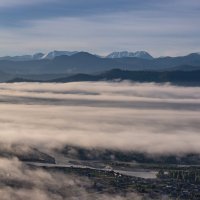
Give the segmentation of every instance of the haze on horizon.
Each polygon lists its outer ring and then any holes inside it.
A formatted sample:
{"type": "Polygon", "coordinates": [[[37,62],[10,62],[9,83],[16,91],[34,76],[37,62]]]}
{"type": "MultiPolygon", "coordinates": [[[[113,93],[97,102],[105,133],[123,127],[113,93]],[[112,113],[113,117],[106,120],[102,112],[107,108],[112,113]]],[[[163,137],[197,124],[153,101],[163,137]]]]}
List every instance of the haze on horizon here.
{"type": "Polygon", "coordinates": [[[153,0],[146,1],[136,0],[104,0],[100,1],[94,0],[39,0],[14,0],[2,0],[0,3],[0,56],[30,54],[37,52],[48,52],[54,50],[78,50],[87,51],[101,55],[105,55],[113,51],[117,51],[126,50],[131,51],[144,50],[156,57],[161,56],[171,56],[184,55],[194,52],[199,52],[200,40],[200,24],[199,20],[200,16],[200,1],[196,0],[171,0],[167,1],[153,0]]]}

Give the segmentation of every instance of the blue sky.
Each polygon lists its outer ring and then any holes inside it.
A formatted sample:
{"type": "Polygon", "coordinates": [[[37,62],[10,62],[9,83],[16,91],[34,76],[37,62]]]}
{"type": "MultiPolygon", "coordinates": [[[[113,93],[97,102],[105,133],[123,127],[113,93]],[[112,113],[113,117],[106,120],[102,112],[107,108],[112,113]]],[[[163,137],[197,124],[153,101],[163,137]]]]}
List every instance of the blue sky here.
{"type": "Polygon", "coordinates": [[[0,0],[0,55],[16,55],[27,54],[37,52],[47,52],[53,50],[81,50],[104,55],[113,51],[127,50],[131,51],[144,50],[148,51],[154,56],[162,56],[169,55],[174,56],[187,54],[191,52],[200,52],[200,0],[103,0],[0,0]]]}

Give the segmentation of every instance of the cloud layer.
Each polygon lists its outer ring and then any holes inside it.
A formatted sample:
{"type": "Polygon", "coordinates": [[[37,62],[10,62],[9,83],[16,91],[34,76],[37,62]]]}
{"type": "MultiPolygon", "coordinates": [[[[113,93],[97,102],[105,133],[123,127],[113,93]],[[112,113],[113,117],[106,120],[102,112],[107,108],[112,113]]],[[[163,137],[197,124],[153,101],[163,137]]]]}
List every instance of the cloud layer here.
{"type": "Polygon", "coordinates": [[[52,148],[62,148],[67,145],[74,145],[88,148],[111,149],[115,149],[123,151],[129,150],[143,152],[147,152],[151,154],[183,154],[192,152],[200,153],[199,135],[200,123],[199,115],[200,105],[200,87],[178,87],[170,85],[144,84],[139,84],[126,82],[118,83],[107,83],[103,82],[95,83],[89,83],[84,83],[50,84],[32,83],[0,84],[0,108],[1,112],[0,119],[0,156],[4,155],[4,158],[0,157],[0,192],[1,200],[24,200],[28,199],[33,200],[76,200],[80,199],[87,200],[93,199],[102,200],[127,200],[132,199],[141,200],[145,198],[134,193],[120,194],[114,194],[98,193],[93,187],[93,182],[87,178],[56,171],[30,168],[15,158],[5,158],[5,155],[14,155],[17,153],[21,154],[29,152],[31,147],[35,147],[42,151],[51,153],[52,148]]]}
{"type": "Polygon", "coordinates": [[[90,51],[94,53],[106,54],[116,50],[128,50],[132,51],[141,50],[146,50],[156,56],[172,55],[180,55],[189,53],[199,51],[199,17],[200,3],[196,0],[175,0],[165,1],[151,0],[147,1],[131,0],[110,0],[104,1],[92,0],[76,0],[72,1],[52,0],[44,0],[40,1],[36,0],[24,1],[25,0],[7,1],[4,0],[0,2],[0,43],[1,45],[0,54],[3,55],[25,54],[40,51],[46,52],[55,49],[62,50],[79,50],[90,51]]]}
{"type": "Polygon", "coordinates": [[[0,84],[0,107],[1,111],[0,122],[0,138],[4,143],[11,144],[17,144],[22,143],[30,145],[49,148],[54,147],[61,148],[66,145],[76,145],[91,148],[95,147],[138,151],[152,153],[159,153],[163,154],[170,153],[176,154],[194,152],[200,153],[199,135],[200,123],[199,115],[200,105],[200,87],[190,88],[179,87],[168,85],[142,84],[134,84],[126,82],[122,83],[105,83],[78,83],[56,84],[23,83],[15,84],[0,84]]]}

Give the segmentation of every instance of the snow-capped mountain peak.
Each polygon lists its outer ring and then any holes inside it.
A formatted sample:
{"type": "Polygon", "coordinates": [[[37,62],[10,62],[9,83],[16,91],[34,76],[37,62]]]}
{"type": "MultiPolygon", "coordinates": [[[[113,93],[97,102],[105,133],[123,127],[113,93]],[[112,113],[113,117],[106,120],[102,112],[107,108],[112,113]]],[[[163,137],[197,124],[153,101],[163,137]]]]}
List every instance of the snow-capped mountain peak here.
{"type": "Polygon", "coordinates": [[[58,56],[62,56],[65,55],[70,56],[75,54],[79,52],[77,51],[55,51],[57,50],[50,52],[46,54],[41,58],[44,59],[53,59],[58,56]]]}
{"type": "Polygon", "coordinates": [[[148,52],[144,51],[129,52],[127,51],[122,51],[118,52],[113,52],[106,57],[109,58],[120,58],[129,57],[133,57],[147,59],[153,59],[153,58],[148,52]]]}

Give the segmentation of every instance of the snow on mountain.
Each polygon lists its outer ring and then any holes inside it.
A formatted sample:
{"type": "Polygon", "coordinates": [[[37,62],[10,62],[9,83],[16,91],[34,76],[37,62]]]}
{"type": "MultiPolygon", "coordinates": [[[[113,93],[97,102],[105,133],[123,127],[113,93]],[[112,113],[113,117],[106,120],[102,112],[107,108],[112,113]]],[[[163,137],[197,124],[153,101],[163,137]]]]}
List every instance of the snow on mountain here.
{"type": "Polygon", "coordinates": [[[38,60],[42,59],[45,54],[41,53],[37,53],[31,56],[33,60],[38,60]]]}
{"type": "Polygon", "coordinates": [[[42,57],[42,59],[54,59],[55,57],[65,55],[70,56],[75,54],[79,52],[77,51],[53,51],[51,52],[50,52],[42,57]]]}
{"type": "Polygon", "coordinates": [[[123,51],[119,52],[113,52],[106,57],[109,58],[120,58],[129,57],[133,57],[145,59],[153,59],[153,58],[148,52],[144,51],[129,52],[127,51],[123,51]]]}
{"type": "Polygon", "coordinates": [[[51,52],[50,52],[46,54],[41,53],[37,53],[32,55],[28,55],[14,56],[10,56],[0,57],[0,60],[4,60],[17,61],[26,61],[35,60],[50,59],[54,59],[55,57],[65,55],[70,56],[75,54],[79,52],[75,51],[53,51],[51,52]]]}

